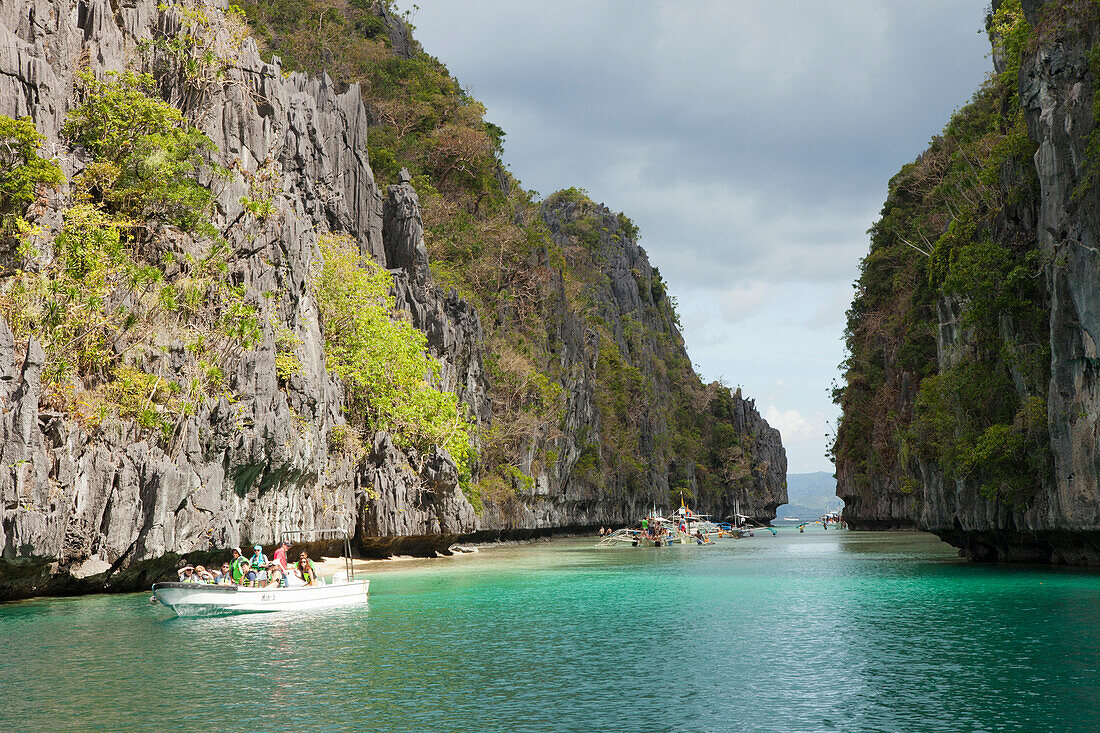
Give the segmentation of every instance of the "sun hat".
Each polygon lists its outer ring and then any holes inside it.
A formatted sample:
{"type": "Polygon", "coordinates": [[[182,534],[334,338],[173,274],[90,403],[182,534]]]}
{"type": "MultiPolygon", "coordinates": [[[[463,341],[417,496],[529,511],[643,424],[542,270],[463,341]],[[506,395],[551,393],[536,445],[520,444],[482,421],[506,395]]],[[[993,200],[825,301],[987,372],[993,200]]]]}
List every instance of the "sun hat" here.
{"type": "Polygon", "coordinates": [[[257,544],[255,545],[254,545],[253,549],[258,550],[262,550],[262,546],[258,544],[257,544]]]}
{"type": "Polygon", "coordinates": [[[243,553],[240,547],[238,546],[233,548],[231,548],[239,554],[243,555],[243,553]]]}

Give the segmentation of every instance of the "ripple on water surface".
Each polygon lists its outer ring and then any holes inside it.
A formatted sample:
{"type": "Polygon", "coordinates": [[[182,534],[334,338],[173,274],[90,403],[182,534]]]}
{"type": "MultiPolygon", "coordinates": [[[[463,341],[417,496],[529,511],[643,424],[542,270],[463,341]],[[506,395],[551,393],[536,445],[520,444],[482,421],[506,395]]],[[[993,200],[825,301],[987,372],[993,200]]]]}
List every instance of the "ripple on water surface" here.
{"type": "Polygon", "coordinates": [[[1100,575],[1078,571],[978,566],[956,560],[952,550],[926,534],[790,532],[705,547],[594,549],[589,539],[490,550],[452,560],[390,565],[373,573],[370,606],[315,613],[176,620],[149,606],[146,594],[31,601],[0,606],[0,693],[0,730],[303,730],[578,731],[609,730],[716,731],[987,731],[1096,730],[1100,642],[1100,575]]]}

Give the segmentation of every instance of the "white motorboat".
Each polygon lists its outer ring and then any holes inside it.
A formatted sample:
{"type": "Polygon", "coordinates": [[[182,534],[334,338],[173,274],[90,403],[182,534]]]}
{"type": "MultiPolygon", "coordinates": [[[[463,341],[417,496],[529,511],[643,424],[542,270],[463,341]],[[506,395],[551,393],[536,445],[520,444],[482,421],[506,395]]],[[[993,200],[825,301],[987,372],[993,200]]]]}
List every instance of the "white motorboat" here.
{"type": "MultiPolygon", "coordinates": [[[[351,560],[350,539],[346,531],[341,529],[309,530],[310,534],[335,534],[343,540],[345,568],[326,582],[286,587],[253,587],[242,585],[219,585],[197,582],[162,582],[153,585],[154,601],[169,607],[179,616],[207,616],[254,612],[270,612],[334,607],[367,602],[369,580],[356,580],[351,560]]],[[[281,535],[301,535],[306,533],[299,530],[285,531],[281,535]]]]}
{"type": "Polygon", "coordinates": [[[284,588],[264,588],[198,583],[167,582],[154,584],[152,590],[158,602],[170,608],[179,616],[205,616],[252,612],[269,612],[339,606],[367,602],[369,580],[337,581],[331,583],[284,588]]]}

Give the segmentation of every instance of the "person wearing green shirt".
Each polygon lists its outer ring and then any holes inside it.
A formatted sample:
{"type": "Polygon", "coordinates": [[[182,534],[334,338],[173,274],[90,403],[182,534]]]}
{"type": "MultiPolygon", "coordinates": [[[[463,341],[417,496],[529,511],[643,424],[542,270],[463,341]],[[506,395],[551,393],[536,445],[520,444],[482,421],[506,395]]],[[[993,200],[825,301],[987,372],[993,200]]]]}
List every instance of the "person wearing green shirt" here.
{"type": "Polygon", "coordinates": [[[232,550],[231,571],[231,576],[234,584],[240,584],[243,576],[241,565],[245,560],[239,547],[234,547],[232,550]]]}

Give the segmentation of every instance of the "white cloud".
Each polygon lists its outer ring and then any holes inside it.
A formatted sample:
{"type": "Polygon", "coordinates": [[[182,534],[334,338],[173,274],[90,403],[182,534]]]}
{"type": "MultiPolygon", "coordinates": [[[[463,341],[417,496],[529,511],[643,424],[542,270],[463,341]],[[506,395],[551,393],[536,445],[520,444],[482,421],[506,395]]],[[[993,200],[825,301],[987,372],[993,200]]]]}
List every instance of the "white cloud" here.
{"type": "Polygon", "coordinates": [[[787,382],[780,378],[774,380],[771,391],[764,395],[763,395],[761,399],[766,402],[772,402],[784,398],[788,388],[787,382]]]}
{"type": "Polygon", "coordinates": [[[773,405],[769,405],[764,415],[769,424],[779,430],[785,444],[789,442],[794,443],[822,442],[826,432],[826,421],[823,415],[819,414],[804,416],[797,410],[793,409],[781,411],[773,405]]]}

